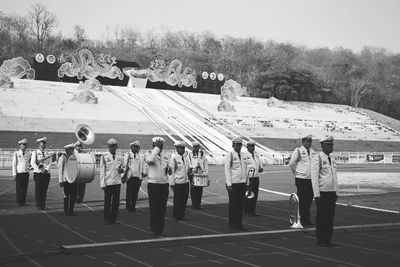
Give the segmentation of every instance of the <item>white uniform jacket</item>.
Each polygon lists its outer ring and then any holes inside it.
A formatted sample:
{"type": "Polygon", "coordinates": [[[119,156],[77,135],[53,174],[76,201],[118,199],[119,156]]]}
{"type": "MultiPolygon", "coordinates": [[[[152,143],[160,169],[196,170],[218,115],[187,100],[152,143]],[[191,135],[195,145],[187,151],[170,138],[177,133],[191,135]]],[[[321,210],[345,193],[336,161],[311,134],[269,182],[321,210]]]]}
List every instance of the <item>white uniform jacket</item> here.
{"type": "Polygon", "coordinates": [[[12,165],[12,172],[13,176],[16,176],[17,173],[25,173],[29,172],[29,167],[31,155],[31,153],[27,152],[26,150],[24,154],[22,151],[23,150],[19,150],[15,152],[14,152],[13,156],[12,165]]]}
{"type": "Polygon", "coordinates": [[[247,165],[247,169],[253,168],[255,169],[254,176],[255,177],[259,177],[259,168],[262,167],[261,162],[260,156],[255,152],[254,153],[254,158],[253,155],[249,152],[245,152],[247,165]]]}
{"type": "Polygon", "coordinates": [[[32,152],[31,161],[31,165],[33,168],[33,172],[35,173],[39,173],[43,172],[42,170],[46,170],[49,171],[52,163],[52,157],[47,158],[46,160],[42,161],[42,159],[47,157],[51,154],[46,151],[41,151],[40,149],[36,149],[36,150],[32,152]],[[39,168],[39,165],[43,164],[43,168],[41,171],[39,168]]]}
{"type": "Polygon", "coordinates": [[[158,147],[154,147],[150,154],[146,155],[145,160],[145,161],[148,165],[148,182],[151,183],[158,183],[163,184],[168,183],[168,177],[166,173],[165,169],[169,164],[169,160],[167,156],[163,153],[162,152],[160,156],[159,154],[160,150],[158,147]]]}
{"type": "Polygon", "coordinates": [[[190,167],[193,168],[193,172],[199,165],[204,174],[208,175],[208,164],[206,156],[204,155],[204,151],[202,154],[202,151],[200,151],[196,154],[195,154],[192,152],[189,153],[189,159],[190,167]]]}
{"type": "Polygon", "coordinates": [[[293,152],[290,160],[289,165],[292,171],[296,178],[307,179],[311,179],[311,159],[317,154],[314,150],[310,148],[310,155],[308,155],[307,149],[303,146],[299,147],[297,147],[293,152]]]}
{"type": "Polygon", "coordinates": [[[234,183],[246,183],[247,177],[247,168],[246,155],[244,152],[240,152],[240,160],[238,153],[234,151],[230,151],[226,156],[225,161],[224,167],[225,165],[225,174],[226,182],[227,186],[231,186],[234,183]]]}
{"type": "Polygon", "coordinates": [[[311,180],[313,189],[314,197],[320,197],[320,192],[330,192],[335,191],[338,195],[338,184],[336,172],[336,165],[333,158],[331,156],[331,163],[330,165],[328,157],[325,153],[321,152],[317,154],[312,158],[311,167],[311,180]]]}
{"type": "Polygon", "coordinates": [[[140,179],[144,178],[143,177],[144,169],[144,155],[139,153],[134,153],[130,151],[124,155],[124,166],[129,167],[128,174],[127,176],[128,180],[132,177],[137,177],[140,179]]]}
{"type": "Polygon", "coordinates": [[[176,152],[171,155],[171,157],[169,165],[172,169],[172,173],[169,177],[169,185],[189,183],[188,175],[188,171],[190,166],[188,155],[189,154],[185,153],[181,156],[176,152]]]}
{"type": "Polygon", "coordinates": [[[112,153],[108,152],[107,153],[102,155],[100,159],[100,186],[103,188],[109,185],[114,185],[121,184],[121,174],[116,170],[120,167],[124,168],[123,163],[123,156],[120,154],[115,153],[115,159],[113,159],[112,153]]]}
{"type": "Polygon", "coordinates": [[[66,176],[65,173],[65,169],[67,161],[67,158],[65,154],[64,154],[59,157],[57,165],[58,167],[58,171],[59,183],[67,182],[66,176]]]}

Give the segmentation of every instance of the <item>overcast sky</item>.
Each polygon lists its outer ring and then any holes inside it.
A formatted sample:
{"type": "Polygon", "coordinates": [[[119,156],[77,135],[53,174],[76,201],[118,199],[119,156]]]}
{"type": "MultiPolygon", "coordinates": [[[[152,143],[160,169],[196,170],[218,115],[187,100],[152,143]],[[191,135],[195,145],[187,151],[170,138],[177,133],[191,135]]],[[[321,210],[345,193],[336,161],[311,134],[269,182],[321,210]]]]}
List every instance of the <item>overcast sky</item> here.
{"type": "Polygon", "coordinates": [[[323,47],[333,48],[340,46],[358,52],[365,46],[383,47],[395,53],[400,53],[400,0],[245,0],[241,1],[233,0],[141,0],[41,0],[0,0],[0,11],[25,15],[29,12],[31,5],[38,2],[43,3],[57,16],[59,23],[57,30],[71,36],[75,23],[83,26],[90,39],[102,39],[107,28],[114,29],[118,26],[122,27],[131,26],[144,32],[153,29],[159,31],[164,28],[174,31],[183,30],[198,32],[208,30],[220,37],[227,35],[238,37],[255,37],[262,40],[273,40],[279,42],[288,42],[298,45],[304,45],[310,48],[323,47]]]}

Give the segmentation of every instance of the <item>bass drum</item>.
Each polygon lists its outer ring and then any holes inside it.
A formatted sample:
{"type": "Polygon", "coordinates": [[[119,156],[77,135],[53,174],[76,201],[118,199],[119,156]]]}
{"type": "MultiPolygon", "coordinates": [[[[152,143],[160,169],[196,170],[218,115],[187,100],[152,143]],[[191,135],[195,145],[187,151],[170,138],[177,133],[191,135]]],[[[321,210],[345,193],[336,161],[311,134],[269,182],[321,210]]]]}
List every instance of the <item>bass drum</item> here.
{"type": "Polygon", "coordinates": [[[92,182],[95,176],[95,160],[94,156],[90,153],[75,153],[71,154],[67,160],[66,167],[66,178],[69,183],[88,183],[92,182]]]}

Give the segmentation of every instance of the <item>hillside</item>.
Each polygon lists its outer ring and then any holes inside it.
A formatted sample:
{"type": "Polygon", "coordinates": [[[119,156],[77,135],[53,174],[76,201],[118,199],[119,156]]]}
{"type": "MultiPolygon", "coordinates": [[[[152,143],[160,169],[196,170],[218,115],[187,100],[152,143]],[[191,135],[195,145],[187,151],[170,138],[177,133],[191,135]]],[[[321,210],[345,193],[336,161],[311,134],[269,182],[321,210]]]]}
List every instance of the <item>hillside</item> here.
{"type": "MultiPolygon", "coordinates": [[[[15,88],[0,90],[0,147],[15,147],[9,144],[10,133],[35,133],[32,138],[40,133],[58,133],[63,137],[65,133],[72,134],[71,141],[75,140],[73,134],[76,124],[83,123],[90,125],[98,136],[102,136],[102,140],[98,140],[96,147],[104,147],[102,143],[110,136],[117,135],[124,139],[124,145],[137,136],[145,139],[155,135],[162,135],[170,139],[199,140],[212,151],[222,152],[230,149],[230,139],[234,136],[239,136],[255,138],[265,145],[265,152],[270,146],[274,150],[287,150],[284,145],[277,146],[266,140],[290,140],[292,144],[302,136],[312,133],[317,139],[330,133],[343,143],[360,143],[365,149],[379,147],[367,144],[385,143],[388,150],[399,150],[400,132],[394,129],[395,123],[391,123],[391,127],[380,122],[365,113],[347,106],[339,105],[299,102],[286,102],[275,99],[262,99],[246,97],[239,97],[237,102],[232,102],[237,112],[217,112],[220,96],[204,94],[109,86],[103,86],[103,91],[94,92],[98,99],[98,104],[82,104],[71,101],[72,96],[71,92],[77,92],[77,84],[24,80],[15,79],[15,88]]],[[[62,143],[66,139],[62,138],[54,143],[62,143]]]]}

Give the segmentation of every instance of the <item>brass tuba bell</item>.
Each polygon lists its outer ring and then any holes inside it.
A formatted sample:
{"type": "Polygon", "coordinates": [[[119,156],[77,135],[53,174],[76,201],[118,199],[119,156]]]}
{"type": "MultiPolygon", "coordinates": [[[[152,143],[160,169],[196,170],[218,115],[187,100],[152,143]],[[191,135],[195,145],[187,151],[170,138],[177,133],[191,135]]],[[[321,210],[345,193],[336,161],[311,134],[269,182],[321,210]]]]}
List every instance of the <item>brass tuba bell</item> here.
{"type": "Polygon", "coordinates": [[[75,134],[78,139],[78,142],[81,142],[82,144],[89,145],[93,144],[95,140],[95,134],[94,132],[88,125],[84,124],[80,124],[76,126],[75,130],[75,134]]]}

